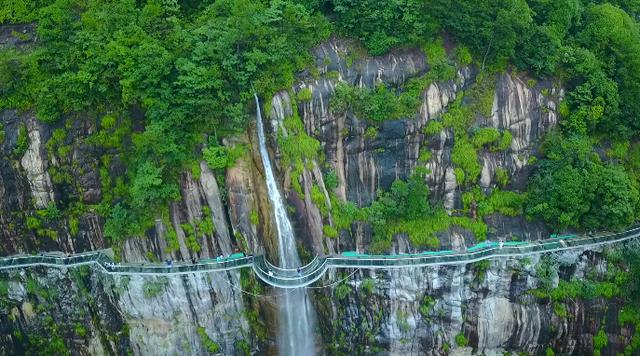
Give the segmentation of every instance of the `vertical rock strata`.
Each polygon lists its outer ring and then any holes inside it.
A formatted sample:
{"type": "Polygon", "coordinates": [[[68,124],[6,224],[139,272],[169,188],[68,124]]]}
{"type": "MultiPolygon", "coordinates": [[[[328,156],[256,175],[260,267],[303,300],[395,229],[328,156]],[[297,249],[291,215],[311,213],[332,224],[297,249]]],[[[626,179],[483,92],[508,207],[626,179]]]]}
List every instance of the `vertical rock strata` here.
{"type": "MultiPolygon", "coordinates": [[[[265,106],[271,151],[287,201],[295,210],[292,215],[300,245],[313,254],[330,254],[348,250],[366,250],[372,232],[364,224],[354,224],[351,237],[328,238],[322,228],[334,219],[316,204],[319,196],[326,206],[332,205],[323,172],[334,171],[339,181],[333,192],[338,199],[365,207],[373,201],[378,190],[387,190],[396,179],[406,179],[419,165],[429,170],[426,180],[434,202],[441,202],[449,212],[462,206],[451,157],[456,138],[450,128],[428,137],[423,131],[427,125],[447,111],[454,100],[474,86],[477,69],[459,68],[453,80],[430,83],[420,96],[419,109],[415,116],[379,122],[375,138],[365,134],[373,124],[351,112],[334,113],[329,106],[339,82],[372,89],[381,82],[393,89],[431,70],[421,51],[400,51],[376,58],[347,59],[351,51],[346,41],[332,40],[313,50],[320,76],[304,76],[291,90],[278,92],[265,106]],[[305,163],[299,175],[284,165],[277,137],[289,135],[283,121],[297,112],[308,135],[321,143],[322,155],[305,163]],[[311,100],[296,100],[296,92],[310,90],[311,100]],[[432,154],[426,162],[418,160],[423,149],[432,154]],[[299,179],[300,191],[295,190],[293,179],[299,179]]],[[[547,261],[534,256],[529,259],[494,261],[487,265],[448,266],[380,272],[362,271],[331,271],[320,284],[345,281],[312,293],[319,314],[323,341],[329,351],[348,352],[339,345],[360,345],[359,353],[435,355],[471,353],[499,354],[503,351],[524,351],[539,355],[550,345],[557,353],[588,354],[593,350],[592,337],[603,327],[610,337],[606,355],[623,349],[633,331],[617,325],[615,316],[620,306],[600,299],[563,304],[571,318],[558,316],[553,305],[535,298],[529,291],[541,285],[536,269],[547,261]],[[469,342],[466,348],[455,344],[460,334],[469,342]]],[[[136,354],[208,354],[206,339],[216,343],[223,354],[239,354],[239,346],[247,341],[254,352],[266,352],[255,343],[256,323],[275,331],[273,308],[265,299],[242,294],[240,288],[253,288],[261,294],[278,293],[256,287],[236,272],[164,277],[109,277],[93,273],[34,269],[0,276],[8,285],[0,316],[1,330],[20,330],[25,334],[52,333],[47,316],[60,325],[59,336],[78,354],[122,354],[129,350],[136,354]],[[36,285],[46,286],[53,291],[46,296],[36,285]],[[47,313],[37,309],[38,304],[46,306],[47,313]]],[[[54,129],[36,121],[32,114],[0,111],[5,139],[0,144],[0,251],[5,254],[57,249],[69,253],[109,246],[103,235],[104,221],[91,209],[80,214],[74,229],[68,216],[45,228],[55,232],[56,238],[39,236],[26,227],[26,219],[54,203],[65,203],[72,198],[94,205],[101,201],[100,155],[82,140],[96,131],[96,124],[87,119],[76,120],[65,142],[72,150],[66,158],[48,147],[54,129]],[[55,171],[74,161],[73,184],[61,183],[55,171]],[[14,156],[22,126],[29,141],[23,153],[14,156]]],[[[277,247],[260,159],[256,155],[254,131],[251,127],[245,135],[228,139],[225,145],[245,144],[248,152],[221,176],[200,162],[197,169],[180,174],[180,198],[158,213],[154,226],[143,236],[129,238],[121,247],[121,257],[127,261],[204,258],[230,254],[236,247],[275,257],[277,247]],[[203,220],[212,222],[213,231],[189,235],[203,220]]],[[[497,75],[491,116],[476,115],[471,128],[490,127],[513,134],[510,146],[504,151],[477,150],[481,172],[478,182],[482,189],[496,188],[496,169],[504,169],[510,178],[509,189],[525,189],[538,140],[558,123],[557,107],[563,91],[544,81],[531,86],[515,73],[497,75]]],[[[491,238],[513,234],[532,241],[547,235],[542,224],[496,214],[485,217],[491,238]]],[[[583,278],[589,271],[607,269],[601,250],[567,252],[554,257],[563,266],[563,279],[583,278]]],[[[459,250],[474,240],[467,231],[454,227],[440,236],[443,244],[459,250]]],[[[18,335],[0,334],[0,354],[14,354],[18,335]]],[[[407,252],[413,248],[405,236],[395,238],[393,252],[407,252]]],[[[108,173],[113,176],[127,174],[116,156],[110,164],[108,173]]],[[[269,330],[260,342],[274,343],[269,330]]]]}

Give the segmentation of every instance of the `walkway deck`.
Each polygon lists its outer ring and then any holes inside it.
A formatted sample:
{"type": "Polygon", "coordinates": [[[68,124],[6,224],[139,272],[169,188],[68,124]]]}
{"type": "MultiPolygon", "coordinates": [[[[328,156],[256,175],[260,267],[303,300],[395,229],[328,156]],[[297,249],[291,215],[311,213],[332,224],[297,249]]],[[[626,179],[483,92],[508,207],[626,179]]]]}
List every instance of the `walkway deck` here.
{"type": "Polygon", "coordinates": [[[329,268],[352,268],[383,269],[465,264],[487,259],[506,257],[520,257],[552,252],[611,244],[640,237],[640,227],[636,227],[621,233],[590,236],[579,236],[571,235],[530,242],[505,242],[501,245],[497,242],[484,242],[469,248],[465,251],[455,252],[450,250],[440,251],[428,251],[417,254],[385,255],[369,255],[352,252],[345,252],[340,255],[317,257],[299,270],[279,268],[268,262],[264,256],[246,256],[235,254],[227,258],[200,260],[197,264],[177,263],[170,267],[163,264],[114,264],[104,251],[97,251],[72,255],[68,257],[60,253],[53,253],[38,255],[22,255],[0,258],[0,271],[35,266],[64,267],[74,267],[93,264],[97,265],[103,273],[126,275],[168,275],[222,271],[251,267],[258,277],[267,284],[281,288],[297,288],[307,286],[319,280],[329,268]]]}

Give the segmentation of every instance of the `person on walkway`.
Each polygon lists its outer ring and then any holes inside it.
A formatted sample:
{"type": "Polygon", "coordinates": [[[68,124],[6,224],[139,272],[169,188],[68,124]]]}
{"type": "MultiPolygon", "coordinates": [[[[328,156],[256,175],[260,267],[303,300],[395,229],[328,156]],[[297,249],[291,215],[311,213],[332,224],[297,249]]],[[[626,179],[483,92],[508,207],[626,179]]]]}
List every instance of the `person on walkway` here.
{"type": "Polygon", "coordinates": [[[296,270],[299,277],[300,276],[301,278],[302,274],[301,276],[301,270],[299,266],[296,270]]]}
{"type": "Polygon", "coordinates": [[[194,264],[194,266],[197,262],[197,260],[195,256],[194,255],[191,259],[192,264],[194,264]]]}

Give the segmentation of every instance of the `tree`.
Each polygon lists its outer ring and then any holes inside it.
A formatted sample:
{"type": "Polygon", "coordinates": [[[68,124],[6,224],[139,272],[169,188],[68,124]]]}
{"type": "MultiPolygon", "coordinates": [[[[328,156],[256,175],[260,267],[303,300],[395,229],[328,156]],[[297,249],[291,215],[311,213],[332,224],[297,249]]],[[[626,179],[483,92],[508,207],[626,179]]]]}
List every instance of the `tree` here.
{"type": "Polygon", "coordinates": [[[638,191],[634,182],[621,166],[603,163],[585,138],[575,137],[567,139],[559,135],[551,135],[543,147],[546,157],[540,161],[539,168],[530,181],[526,212],[531,216],[540,218],[557,229],[572,228],[580,229],[621,228],[627,226],[634,221],[639,199],[638,191]]]}
{"type": "Polygon", "coordinates": [[[175,199],[179,197],[179,191],[178,187],[175,183],[164,181],[162,169],[155,167],[151,162],[143,162],[138,168],[131,187],[130,191],[132,203],[135,208],[142,209],[148,209],[155,206],[162,202],[175,199]]]}
{"type": "Polygon", "coordinates": [[[396,1],[354,0],[333,0],[333,10],[337,16],[337,23],[341,31],[345,34],[356,37],[362,41],[372,55],[378,55],[383,54],[393,47],[420,44],[425,38],[429,38],[436,34],[441,25],[430,8],[433,4],[418,0],[396,1]]]}
{"type": "Polygon", "coordinates": [[[619,132],[628,135],[637,133],[640,128],[640,103],[637,99],[640,95],[640,33],[637,22],[621,9],[610,4],[590,5],[587,10],[584,29],[577,36],[578,41],[585,47],[593,51],[604,67],[605,71],[612,74],[612,78],[618,85],[620,96],[620,105],[621,115],[616,117],[612,122],[606,122],[604,129],[615,129],[619,132]]]}

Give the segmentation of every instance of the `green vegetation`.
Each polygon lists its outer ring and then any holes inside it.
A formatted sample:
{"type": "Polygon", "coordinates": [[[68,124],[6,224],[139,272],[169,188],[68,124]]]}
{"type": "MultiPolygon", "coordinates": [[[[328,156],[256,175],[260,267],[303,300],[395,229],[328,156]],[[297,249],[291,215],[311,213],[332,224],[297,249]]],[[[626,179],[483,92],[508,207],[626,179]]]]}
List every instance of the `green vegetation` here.
{"type": "Polygon", "coordinates": [[[214,145],[207,146],[202,150],[203,158],[211,169],[225,169],[234,166],[237,160],[242,157],[247,153],[247,148],[243,145],[235,145],[231,147],[221,146],[214,145]]]}
{"type": "Polygon", "coordinates": [[[251,345],[245,340],[237,340],[235,344],[236,349],[240,352],[241,355],[247,356],[251,355],[251,345]]]}
{"type": "Polygon", "coordinates": [[[370,278],[366,278],[362,280],[360,287],[367,295],[371,295],[375,291],[376,285],[376,283],[374,279],[370,278]]]}
{"type": "Polygon", "coordinates": [[[484,260],[476,262],[475,262],[471,264],[471,268],[474,272],[475,278],[476,276],[476,281],[477,281],[481,283],[485,280],[487,270],[489,269],[491,265],[491,261],[489,260],[484,260]]]}
{"type": "MultiPolygon", "coordinates": [[[[592,3],[569,0],[558,3],[535,1],[470,1],[385,3],[341,0],[331,2],[329,6],[337,16],[335,22],[340,32],[357,37],[375,55],[397,46],[421,46],[434,70],[447,54],[436,34],[443,31],[452,36],[458,45],[454,53],[458,63],[465,65],[475,58],[482,70],[469,94],[471,110],[456,107],[455,102],[441,120],[432,120],[425,129],[425,134],[434,135],[446,128],[453,128],[457,139],[453,156],[456,166],[456,178],[460,184],[473,185],[477,177],[478,167],[470,141],[476,149],[488,146],[490,150],[506,150],[511,144],[511,133],[506,130],[500,138],[492,129],[480,129],[469,140],[465,139],[465,131],[473,114],[490,115],[493,101],[494,72],[502,70],[510,63],[532,75],[527,82],[528,87],[538,87],[538,78],[553,75],[557,76],[568,91],[559,108],[561,133],[560,141],[579,141],[595,143],[594,156],[600,140],[613,134],[617,141],[610,151],[610,157],[623,161],[624,169],[615,163],[588,159],[586,164],[560,164],[566,157],[546,153],[531,184],[531,202],[526,206],[530,216],[540,218],[557,228],[573,227],[582,229],[617,228],[630,224],[636,217],[638,175],[629,178],[631,172],[638,172],[637,165],[624,157],[640,131],[640,125],[636,119],[640,112],[640,104],[634,99],[640,95],[640,38],[637,22],[638,7],[627,2],[592,3]]],[[[398,104],[389,93],[389,87],[338,92],[335,108],[343,109],[346,101],[358,116],[376,121],[411,116],[416,110],[398,104]]],[[[506,185],[506,175],[500,174],[497,178],[502,186],[506,185]]],[[[542,94],[549,97],[550,91],[543,88],[542,94]]]]}
{"type": "MultiPolygon", "coordinates": [[[[335,172],[328,171],[325,181],[331,204],[327,202],[320,182],[311,182],[311,197],[323,216],[323,234],[335,238],[356,220],[370,224],[374,232],[372,251],[388,249],[395,234],[406,234],[416,247],[438,247],[436,233],[456,225],[472,231],[480,241],[488,232],[482,218],[493,213],[515,216],[525,212],[530,218],[541,219],[555,229],[622,229],[638,218],[640,167],[640,120],[640,31],[637,23],[638,7],[627,1],[579,1],[469,0],[383,2],[368,0],[291,1],[253,2],[245,0],[226,0],[211,2],[134,1],[104,2],[73,0],[30,1],[20,0],[0,3],[0,23],[35,23],[35,34],[12,34],[24,42],[35,36],[38,40],[24,47],[0,50],[0,108],[34,113],[39,120],[52,126],[52,136],[45,145],[50,156],[60,163],[48,168],[57,191],[68,192],[78,185],[72,180],[79,167],[72,154],[79,138],[70,133],[75,124],[92,128],[84,143],[98,153],[102,202],[91,207],[82,205],[74,193],[42,211],[25,213],[26,227],[38,235],[56,239],[60,217],[68,217],[70,231],[76,236],[83,212],[94,211],[105,221],[104,233],[115,246],[126,236],[143,235],[157,217],[168,220],[167,203],[180,198],[179,179],[185,170],[199,177],[201,159],[220,176],[248,151],[243,144],[229,145],[225,138],[245,130],[252,117],[254,90],[265,99],[280,89],[302,88],[292,96],[295,105],[313,99],[311,89],[299,86],[295,74],[305,71],[318,78],[309,49],[334,33],[359,40],[347,54],[346,64],[353,67],[355,58],[411,47],[423,50],[430,70],[402,83],[381,83],[369,88],[338,82],[329,106],[336,113],[349,112],[372,123],[363,137],[374,140],[381,120],[416,118],[424,90],[435,81],[455,79],[457,68],[474,63],[479,70],[473,84],[461,91],[440,118],[431,118],[423,133],[434,136],[446,129],[454,135],[451,156],[464,207],[447,215],[439,202],[430,201],[422,171],[393,184],[387,192],[378,192],[372,206],[360,207],[339,200],[330,192],[339,185],[335,172]],[[536,165],[527,193],[502,191],[510,182],[506,169],[495,169],[497,185],[480,193],[477,188],[481,154],[509,151],[514,137],[507,128],[475,127],[477,116],[491,117],[498,76],[506,70],[522,73],[527,85],[553,100],[558,96],[543,83],[554,77],[567,92],[559,106],[559,128],[528,163],[536,165]]],[[[294,110],[277,136],[284,167],[290,168],[292,187],[302,195],[301,176],[305,168],[327,169],[322,160],[322,147],[294,110]]],[[[189,250],[199,251],[198,238],[215,230],[208,218],[183,228],[189,250]]],[[[24,123],[19,124],[12,159],[19,159],[29,147],[29,133],[24,123]]],[[[178,250],[176,231],[167,231],[167,251],[178,250]]],[[[423,146],[418,157],[422,165],[432,157],[423,146]]],[[[325,73],[324,79],[336,80],[338,72],[325,73]]],[[[6,127],[0,129],[0,142],[6,141],[6,127]]]]}
{"type": "Polygon", "coordinates": [[[503,151],[509,148],[513,137],[510,131],[506,130],[501,134],[497,129],[489,127],[485,128],[481,128],[475,131],[472,138],[471,137],[471,141],[476,148],[489,147],[489,151],[503,151]]]}
{"type": "Polygon", "coordinates": [[[210,339],[211,338],[207,335],[206,330],[204,327],[199,326],[197,329],[197,332],[200,337],[201,341],[205,348],[209,353],[216,353],[220,351],[220,345],[214,341],[210,339]]]}
{"type": "Polygon", "coordinates": [[[355,36],[363,42],[372,55],[382,54],[395,46],[410,44],[414,45],[420,44],[425,36],[436,34],[437,24],[430,19],[431,15],[429,8],[423,1],[412,0],[400,2],[387,2],[381,3],[374,0],[355,1],[351,0],[334,0],[330,3],[337,16],[337,23],[341,32],[349,36],[355,36]]]}
{"type": "Polygon", "coordinates": [[[460,333],[455,336],[455,341],[457,346],[460,347],[466,347],[468,344],[468,340],[464,335],[463,333],[460,333]]]}
{"type": "Polygon", "coordinates": [[[600,329],[598,332],[593,338],[594,353],[595,355],[599,355],[601,351],[602,348],[606,347],[608,343],[608,339],[607,335],[603,329],[600,329]]]}
{"type": "Polygon", "coordinates": [[[298,194],[303,195],[302,188],[300,184],[300,177],[306,165],[314,159],[319,158],[320,142],[306,133],[303,123],[295,110],[294,115],[290,117],[285,118],[284,122],[284,126],[286,130],[286,135],[280,131],[278,138],[278,143],[282,152],[282,162],[284,166],[293,166],[292,177],[292,185],[298,194]]]}
{"type": "MultiPolygon", "coordinates": [[[[23,213],[27,232],[56,240],[61,220],[68,219],[70,233],[78,235],[82,213],[95,211],[105,222],[104,233],[115,245],[127,236],[143,235],[157,217],[168,221],[167,203],[180,198],[179,179],[185,170],[199,177],[201,159],[220,176],[248,153],[243,144],[229,145],[225,138],[245,130],[252,119],[254,88],[263,99],[282,89],[299,88],[295,74],[305,70],[318,79],[309,50],[332,33],[358,39],[372,56],[411,47],[424,51],[430,71],[400,84],[379,83],[370,88],[338,83],[329,107],[336,113],[350,112],[371,124],[363,136],[373,141],[380,121],[416,118],[423,92],[432,82],[454,79],[458,67],[474,63],[479,69],[476,81],[457,96],[440,118],[432,118],[422,132],[431,137],[445,130],[453,134],[452,160],[463,207],[447,214],[440,203],[431,200],[422,169],[379,192],[370,206],[362,207],[336,199],[337,175],[322,163],[322,146],[295,112],[283,121],[285,130],[277,133],[283,167],[290,168],[292,187],[302,195],[301,176],[306,167],[324,170],[329,202],[320,182],[309,183],[311,199],[321,212],[324,236],[335,239],[356,222],[366,222],[373,230],[371,252],[388,251],[395,235],[405,234],[416,249],[440,247],[436,234],[455,226],[471,231],[480,242],[488,233],[483,217],[497,213],[543,220],[555,230],[621,229],[637,220],[640,209],[640,143],[640,35],[637,3],[632,1],[524,0],[379,1],[367,0],[291,1],[148,1],[16,0],[0,2],[0,24],[35,23],[35,34],[12,33],[21,40],[38,39],[24,48],[0,49],[0,108],[34,113],[40,121],[51,125],[51,137],[46,144],[47,153],[59,163],[48,168],[57,192],[67,195],[42,209],[23,213]],[[474,127],[477,116],[490,117],[495,99],[496,77],[506,70],[521,73],[528,87],[553,100],[556,92],[545,87],[549,79],[557,80],[567,92],[559,106],[559,131],[549,136],[528,163],[535,166],[527,192],[504,191],[510,184],[507,169],[495,170],[497,186],[482,190],[476,185],[481,172],[480,155],[488,153],[509,157],[513,136],[507,128],[474,127]],[[102,202],[93,206],[82,205],[78,193],[66,194],[76,185],[71,174],[84,169],[73,158],[78,138],[71,134],[74,125],[92,128],[84,143],[98,155],[102,202]]],[[[549,300],[557,316],[568,317],[566,302],[573,299],[622,298],[628,304],[619,321],[637,325],[640,300],[640,257],[631,248],[610,268],[615,274],[577,280],[561,280],[554,289],[559,266],[544,258],[536,270],[541,285],[532,294],[549,300]]],[[[24,352],[32,354],[67,354],[61,333],[52,325],[49,338],[30,338],[24,352]]],[[[199,239],[216,231],[207,209],[202,220],[182,225],[188,250],[200,252],[199,239]]],[[[258,318],[259,306],[255,300],[248,300],[245,315],[255,336],[264,341],[268,334],[258,318]]],[[[19,122],[11,159],[21,159],[30,145],[27,125],[19,122]]],[[[144,298],[158,297],[169,283],[160,278],[143,284],[144,298]]],[[[31,278],[25,285],[28,295],[47,301],[53,294],[31,278]]],[[[167,253],[180,249],[176,231],[170,227],[166,233],[167,253]]],[[[241,273],[242,288],[260,294],[260,283],[241,273]]],[[[299,103],[308,103],[314,96],[306,86],[290,97],[299,103]]],[[[351,285],[341,284],[334,289],[335,299],[344,301],[352,291],[351,285]]],[[[595,353],[609,345],[603,329],[593,339],[595,353]]],[[[209,352],[220,350],[201,327],[197,330],[209,352]]],[[[426,318],[432,312],[433,300],[425,296],[419,312],[426,318]]],[[[487,261],[471,265],[480,282],[488,269],[487,261]]],[[[375,281],[365,278],[360,286],[365,295],[375,292],[375,281]]],[[[420,165],[431,159],[431,153],[423,146],[419,153],[420,165]]],[[[346,66],[352,67],[361,50],[349,52],[346,66]]],[[[468,341],[462,332],[454,338],[457,345],[466,346],[468,341]]],[[[406,329],[406,315],[398,313],[398,327],[406,329]]],[[[0,127],[0,143],[7,142],[7,127],[0,127]]],[[[87,332],[80,323],[73,331],[78,337],[87,332]]],[[[260,224],[257,211],[251,211],[251,224],[260,224]]],[[[635,352],[640,338],[635,336],[628,354],[635,352]]],[[[337,80],[338,72],[325,73],[324,79],[337,80]]],[[[251,350],[239,341],[237,348],[246,353],[251,350]]],[[[0,282],[0,298],[7,287],[0,282]]]]}
{"type": "Polygon", "coordinates": [[[27,150],[29,145],[29,139],[26,127],[22,122],[19,126],[17,141],[15,148],[14,146],[13,155],[17,158],[21,158],[27,150]]]}
{"type": "Polygon", "coordinates": [[[311,101],[312,97],[312,93],[310,89],[311,88],[306,87],[302,89],[296,94],[296,99],[301,102],[306,102],[311,101]]]}
{"type": "Polygon", "coordinates": [[[343,283],[340,283],[334,290],[334,292],[336,300],[341,301],[345,299],[351,291],[351,287],[347,284],[343,283]]]}
{"type": "MultiPolygon", "coordinates": [[[[3,49],[0,61],[0,109],[11,108],[33,111],[42,122],[53,123],[67,121],[61,127],[70,127],[76,113],[90,120],[100,119],[100,125],[87,141],[109,151],[103,167],[109,173],[111,157],[118,156],[128,174],[103,182],[103,202],[98,210],[107,221],[104,233],[115,242],[123,237],[140,234],[153,223],[153,212],[177,196],[177,181],[182,170],[194,166],[201,156],[199,148],[206,136],[221,138],[244,129],[250,118],[253,87],[260,95],[269,96],[279,89],[293,85],[295,72],[307,67],[312,62],[308,48],[329,36],[328,22],[320,14],[292,1],[267,3],[238,0],[217,1],[213,3],[143,1],[102,2],[73,0],[9,1],[0,4],[0,22],[36,22],[38,41],[25,50],[3,49]]],[[[230,166],[237,155],[231,150],[221,151],[212,142],[201,153],[213,168],[230,166]]],[[[29,146],[25,128],[20,128],[19,139],[14,151],[16,158],[29,146]]]]}
{"type": "Polygon", "coordinates": [[[428,51],[436,52],[437,65],[425,75],[410,79],[399,88],[391,88],[379,83],[375,88],[353,86],[340,82],[335,89],[335,94],[330,101],[330,108],[335,113],[342,113],[351,110],[357,117],[375,122],[387,120],[416,117],[421,101],[420,94],[434,81],[449,80],[455,78],[455,69],[448,57],[442,57],[443,53],[429,47],[428,51]]]}
{"type": "Polygon", "coordinates": [[[429,319],[434,307],[436,303],[435,299],[428,295],[426,293],[421,304],[419,308],[419,311],[422,317],[427,320],[429,319]]]}
{"type": "Polygon", "coordinates": [[[482,169],[478,161],[476,150],[470,142],[464,139],[460,139],[455,142],[451,157],[453,163],[462,170],[463,174],[461,179],[458,179],[458,174],[456,177],[460,183],[467,183],[471,184],[475,182],[480,174],[482,169]]]}
{"type": "Polygon", "coordinates": [[[489,72],[485,71],[479,73],[474,84],[469,93],[469,95],[471,102],[471,107],[473,111],[487,117],[491,117],[495,93],[496,76],[489,72]]]}
{"type": "Polygon", "coordinates": [[[559,135],[550,135],[543,145],[544,159],[538,163],[539,169],[532,179],[529,189],[529,198],[527,204],[527,213],[532,216],[541,218],[560,230],[569,227],[586,229],[621,228],[630,224],[635,220],[639,198],[637,184],[629,176],[623,167],[603,162],[593,148],[588,140],[580,137],[565,138],[559,135]]]}
{"type": "Polygon", "coordinates": [[[429,190],[424,181],[424,171],[419,169],[406,181],[398,180],[394,182],[388,192],[379,191],[375,200],[369,207],[359,208],[350,202],[341,203],[333,196],[331,200],[332,210],[331,212],[337,229],[349,229],[353,221],[364,221],[372,225],[374,234],[372,244],[368,247],[372,252],[381,253],[389,250],[393,237],[397,234],[407,234],[413,245],[420,249],[429,248],[434,249],[438,248],[440,243],[435,233],[445,231],[455,225],[473,232],[480,241],[486,239],[487,227],[483,222],[464,216],[450,216],[440,207],[432,206],[429,201],[429,190]]]}
{"type": "Polygon", "coordinates": [[[366,129],[364,134],[363,136],[365,139],[372,140],[376,138],[378,134],[378,130],[375,126],[371,126],[366,129]]]}

